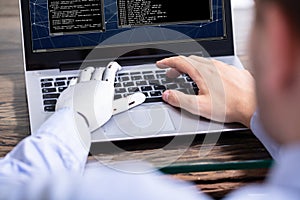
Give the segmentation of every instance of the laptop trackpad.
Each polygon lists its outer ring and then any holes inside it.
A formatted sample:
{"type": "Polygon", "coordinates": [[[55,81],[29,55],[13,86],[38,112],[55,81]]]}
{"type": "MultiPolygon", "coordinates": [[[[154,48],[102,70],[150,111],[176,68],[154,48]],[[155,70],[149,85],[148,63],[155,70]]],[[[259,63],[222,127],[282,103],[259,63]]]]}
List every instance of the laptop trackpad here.
{"type": "Polygon", "coordinates": [[[133,109],[127,112],[121,113],[115,116],[103,127],[105,133],[108,137],[112,135],[116,134],[120,135],[120,133],[130,137],[134,137],[149,136],[156,135],[162,132],[169,131],[174,131],[176,130],[172,120],[171,120],[168,109],[163,107],[154,107],[153,109],[149,108],[133,109]]]}

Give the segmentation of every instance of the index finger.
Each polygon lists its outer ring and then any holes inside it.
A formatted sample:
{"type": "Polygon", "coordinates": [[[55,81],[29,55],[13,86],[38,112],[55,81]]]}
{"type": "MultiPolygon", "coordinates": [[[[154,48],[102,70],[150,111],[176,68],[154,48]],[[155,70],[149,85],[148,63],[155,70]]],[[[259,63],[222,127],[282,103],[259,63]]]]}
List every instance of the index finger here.
{"type": "Polygon", "coordinates": [[[174,69],[179,72],[188,74],[193,80],[197,85],[200,90],[200,91],[205,92],[206,90],[205,84],[203,78],[200,73],[193,64],[193,60],[184,56],[175,56],[177,57],[172,57],[161,60],[156,63],[159,68],[163,68],[163,69],[167,68],[171,68],[174,69]]]}
{"type": "Polygon", "coordinates": [[[81,71],[80,73],[78,82],[83,82],[90,81],[92,74],[95,70],[95,68],[91,66],[87,67],[82,70],[81,71]]]}
{"type": "Polygon", "coordinates": [[[104,73],[105,69],[104,67],[97,67],[94,72],[92,76],[91,80],[97,80],[101,81],[104,73]]]}
{"type": "Polygon", "coordinates": [[[191,63],[187,61],[188,59],[187,57],[183,56],[178,56],[174,57],[166,58],[156,63],[158,67],[164,69],[168,68],[172,68],[181,73],[185,73],[189,75],[193,80],[197,79],[200,74],[197,71],[192,65],[191,63]]]}
{"type": "Polygon", "coordinates": [[[116,74],[120,69],[121,71],[121,66],[116,62],[110,62],[107,66],[103,75],[102,81],[103,79],[103,81],[107,81],[111,83],[114,83],[115,78],[116,74]]]}

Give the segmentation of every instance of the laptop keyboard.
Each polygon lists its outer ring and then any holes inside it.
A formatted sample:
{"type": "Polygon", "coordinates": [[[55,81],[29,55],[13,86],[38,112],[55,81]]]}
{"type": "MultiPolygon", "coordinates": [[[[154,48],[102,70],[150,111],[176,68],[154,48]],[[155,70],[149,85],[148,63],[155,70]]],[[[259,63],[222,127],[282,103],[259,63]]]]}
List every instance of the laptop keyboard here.
{"type": "MultiPolygon", "coordinates": [[[[122,98],[132,94],[136,92],[142,92],[146,97],[145,103],[156,102],[162,102],[162,94],[166,89],[178,90],[187,94],[197,94],[198,90],[197,86],[189,76],[184,74],[175,79],[170,79],[166,77],[166,70],[155,70],[151,71],[122,72],[118,73],[115,79],[115,95],[114,99],[122,98]]],[[[60,93],[66,89],[71,79],[77,77],[71,76],[65,76],[67,77],[45,78],[40,79],[41,85],[42,94],[44,110],[46,112],[55,112],[55,105],[60,94],[60,93]]]]}
{"type": "Polygon", "coordinates": [[[77,77],[71,76],[70,77],[66,77],[48,78],[44,78],[40,79],[41,84],[43,103],[45,113],[46,112],[54,112],[55,110],[55,106],[60,93],[66,89],[71,79],[75,78],[77,77]]]}

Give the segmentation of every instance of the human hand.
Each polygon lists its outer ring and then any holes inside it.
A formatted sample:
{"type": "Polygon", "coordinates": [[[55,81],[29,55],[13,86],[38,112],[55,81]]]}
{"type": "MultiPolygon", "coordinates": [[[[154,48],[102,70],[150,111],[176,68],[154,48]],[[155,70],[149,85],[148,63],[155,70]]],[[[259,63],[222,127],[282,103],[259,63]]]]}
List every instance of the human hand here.
{"type": "Polygon", "coordinates": [[[157,62],[157,66],[160,68],[170,68],[166,75],[170,78],[175,78],[183,73],[188,74],[194,81],[199,89],[198,95],[190,95],[174,90],[168,90],[163,93],[163,100],[171,105],[184,109],[196,115],[200,115],[211,120],[222,122],[239,122],[250,128],[250,121],[252,116],[256,109],[255,82],[251,74],[246,70],[242,70],[218,61],[196,56],[191,56],[187,57],[183,56],[177,56],[175,57],[167,58],[157,62]]]}
{"type": "Polygon", "coordinates": [[[88,67],[82,70],[78,79],[79,80],[72,80],[69,87],[61,94],[57,102],[56,106],[56,110],[65,107],[69,107],[73,109],[83,117],[84,117],[91,132],[105,124],[113,115],[125,111],[142,103],[145,101],[145,95],[141,93],[136,93],[125,98],[119,99],[114,101],[114,83],[116,72],[122,68],[117,62],[110,62],[106,68],[100,68],[88,67]]]}

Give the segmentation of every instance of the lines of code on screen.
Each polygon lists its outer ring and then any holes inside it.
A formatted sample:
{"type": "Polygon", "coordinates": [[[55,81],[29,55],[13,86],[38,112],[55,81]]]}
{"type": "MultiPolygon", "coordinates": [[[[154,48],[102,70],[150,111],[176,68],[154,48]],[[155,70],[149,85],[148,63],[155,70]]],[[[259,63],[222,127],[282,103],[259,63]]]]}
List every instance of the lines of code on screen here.
{"type": "Polygon", "coordinates": [[[56,34],[72,32],[97,31],[101,31],[104,29],[103,22],[102,9],[101,0],[48,0],[48,10],[49,14],[50,34],[56,34]]]}
{"type": "Polygon", "coordinates": [[[202,0],[200,1],[190,0],[134,0],[118,0],[118,8],[119,26],[123,27],[130,26],[136,26],[156,24],[165,24],[178,22],[197,21],[208,21],[212,19],[211,0],[202,0]]]}
{"type": "MultiPolygon", "coordinates": [[[[111,37],[128,30],[132,30],[149,26],[155,26],[170,29],[182,33],[195,40],[222,39],[227,36],[224,27],[226,21],[224,15],[224,0],[139,0],[142,2],[151,2],[151,10],[160,15],[159,11],[164,12],[164,18],[158,17],[157,21],[149,16],[144,16],[142,11],[137,11],[136,17],[141,17],[141,21],[130,22],[129,26],[127,21],[120,22],[120,12],[128,7],[117,5],[120,3],[134,0],[40,0],[29,0],[32,47],[33,52],[56,51],[91,48],[97,46],[111,37]],[[76,2],[83,14],[84,8],[100,17],[95,17],[96,21],[79,24],[84,19],[91,19],[90,16],[86,18],[80,16],[78,11],[78,16],[69,19],[78,20],[79,26],[76,21],[66,25],[58,24],[53,23],[54,18],[51,13],[63,13],[61,6],[66,6],[63,4],[58,4],[58,7],[49,8],[52,2],[60,3],[64,2],[74,3],[76,2]],[[93,2],[101,5],[93,7],[102,11],[96,10],[90,11],[91,7],[83,7],[89,5],[93,2]],[[164,10],[164,6],[171,7],[170,9],[164,10]],[[145,23],[144,19],[148,19],[150,21],[145,23]],[[165,14],[168,14],[167,19],[165,14]]],[[[124,38],[124,41],[115,41],[110,44],[112,46],[121,46],[131,45],[130,38],[124,38]]],[[[151,43],[174,42],[174,39],[168,39],[170,36],[166,36],[160,39],[154,37],[151,43]]],[[[142,38],[139,44],[144,44],[149,39],[146,37],[142,38]]],[[[57,19],[56,23],[69,18],[63,16],[57,19]]],[[[69,7],[66,11],[74,10],[74,8],[69,7]]],[[[175,40],[179,41],[182,39],[178,38],[175,40]]],[[[153,17],[158,16],[154,14],[153,17]]]]}

